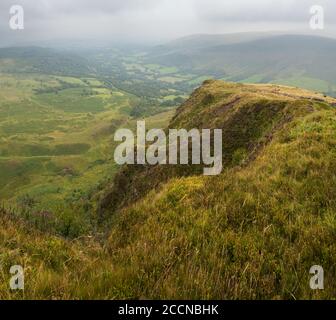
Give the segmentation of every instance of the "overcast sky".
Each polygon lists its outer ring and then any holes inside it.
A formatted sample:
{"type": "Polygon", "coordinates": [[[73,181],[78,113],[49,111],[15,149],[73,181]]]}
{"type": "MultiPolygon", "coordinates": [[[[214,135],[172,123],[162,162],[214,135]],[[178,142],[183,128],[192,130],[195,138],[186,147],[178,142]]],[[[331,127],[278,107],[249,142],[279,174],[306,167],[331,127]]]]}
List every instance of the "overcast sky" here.
{"type": "Polygon", "coordinates": [[[0,46],[29,42],[51,40],[91,40],[95,39],[108,42],[118,40],[159,43],[190,34],[209,33],[219,34],[226,33],[260,31],[285,31],[297,33],[311,32],[309,25],[310,15],[309,10],[312,5],[322,5],[325,10],[325,29],[322,34],[336,36],[335,28],[336,18],[336,0],[186,0],[0,0],[0,46]],[[9,29],[9,10],[12,5],[22,5],[25,11],[25,29],[21,31],[14,31],[9,29]]]}

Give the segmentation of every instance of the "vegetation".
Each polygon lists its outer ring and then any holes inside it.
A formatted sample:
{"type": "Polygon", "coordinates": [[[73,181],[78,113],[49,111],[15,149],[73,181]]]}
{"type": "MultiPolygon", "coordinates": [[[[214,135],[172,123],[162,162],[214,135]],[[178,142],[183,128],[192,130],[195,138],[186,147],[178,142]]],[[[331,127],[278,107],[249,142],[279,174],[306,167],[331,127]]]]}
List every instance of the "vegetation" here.
{"type": "Polygon", "coordinates": [[[32,47],[16,47],[12,48],[0,48],[0,72],[11,73],[37,73],[73,76],[79,76],[91,74],[92,72],[89,66],[86,59],[76,54],[68,53],[70,52],[64,53],[59,51],[46,48],[32,47]]]}
{"type": "MultiPolygon", "coordinates": [[[[76,227],[70,233],[75,237],[81,234],[82,230],[92,228],[95,218],[91,211],[96,205],[96,197],[118,169],[113,161],[113,132],[120,127],[132,127],[136,119],[132,119],[132,109],[135,101],[141,102],[141,98],[108,86],[97,78],[84,78],[20,73],[22,74],[0,74],[0,89],[0,200],[6,202],[6,206],[15,207],[19,210],[27,210],[26,202],[21,199],[29,199],[29,209],[38,212],[49,211],[61,220],[57,229],[65,229],[61,226],[69,220],[75,220],[76,227]]],[[[160,118],[150,117],[146,120],[154,126],[167,123],[171,113],[167,107],[160,107],[160,118]]],[[[69,235],[66,229],[61,235],[69,235]]]]}
{"type": "MultiPolygon", "coordinates": [[[[300,89],[270,85],[246,85],[207,80],[177,112],[170,123],[171,127],[223,128],[223,142],[225,169],[219,177],[203,177],[197,167],[172,168],[167,166],[151,168],[124,168],[109,188],[104,184],[91,193],[96,195],[105,192],[100,208],[101,218],[95,229],[81,231],[83,236],[74,238],[54,227],[55,220],[46,212],[32,215],[30,208],[36,205],[31,197],[20,198],[26,209],[22,211],[0,209],[0,247],[2,266],[0,277],[0,298],[70,299],[99,298],[109,299],[130,298],[269,299],[330,299],[334,297],[336,272],[335,238],[336,186],[335,168],[336,162],[336,115],[334,99],[300,89]],[[9,276],[6,272],[12,264],[22,264],[26,271],[26,290],[20,293],[10,292],[7,287],[9,276]],[[309,268],[317,263],[325,268],[325,290],[316,292],[309,288],[309,268]]],[[[153,123],[165,123],[160,115],[149,119],[153,123]]],[[[104,130],[97,130],[97,136],[103,136],[104,130]]],[[[103,114],[97,120],[105,119],[107,114],[103,114]]]]}

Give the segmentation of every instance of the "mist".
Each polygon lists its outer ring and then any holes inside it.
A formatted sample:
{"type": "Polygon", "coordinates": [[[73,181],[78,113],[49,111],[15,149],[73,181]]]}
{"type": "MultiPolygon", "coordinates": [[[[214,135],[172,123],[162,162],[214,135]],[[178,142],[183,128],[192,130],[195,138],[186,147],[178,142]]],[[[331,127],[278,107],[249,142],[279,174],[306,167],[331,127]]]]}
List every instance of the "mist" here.
{"type": "Polygon", "coordinates": [[[277,31],[300,34],[307,33],[328,36],[335,36],[336,8],[336,1],[328,0],[319,1],[303,0],[285,0],[275,2],[271,0],[258,0],[254,1],[244,0],[111,0],[19,0],[2,0],[0,4],[0,46],[13,45],[24,45],[28,44],[73,42],[102,45],[112,43],[160,44],[181,37],[193,34],[220,34],[242,32],[270,32],[277,31]],[[310,9],[312,5],[319,5],[323,7],[325,14],[325,30],[314,31],[310,29],[309,24],[311,16],[310,9]],[[12,5],[21,5],[24,10],[24,30],[10,30],[8,22],[10,18],[9,10],[12,5]]]}

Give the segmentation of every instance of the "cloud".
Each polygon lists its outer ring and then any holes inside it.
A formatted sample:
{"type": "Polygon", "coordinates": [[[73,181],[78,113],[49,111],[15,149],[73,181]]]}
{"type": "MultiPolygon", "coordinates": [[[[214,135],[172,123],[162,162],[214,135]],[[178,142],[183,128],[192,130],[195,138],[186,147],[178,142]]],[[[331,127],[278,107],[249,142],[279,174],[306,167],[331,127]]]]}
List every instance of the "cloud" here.
{"type": "Polygon", "coordinates": [[[268,0],[130,0],[0,0],[0,45],[8,42],[15,43],[26,41],[32,41],[62,39],[103,39],[107,41],[113,39],[148,41],[163,41],[194,33],[221,33],[251,31],[291,30],[292,32],[309,29],[308,24],[310,18],[309,9],[312,5],[318,4],[324,6],[326,13],[326,19],[329,26],[336,23],[336,2],[332,0],[284,0],[280,1],[268,0]],[[8,29],[9,11],[10,6],[16,4],[22,5],[25,11],[25,30],[21,32],[14,32],[8,29]]]}
{"type": "Polygon", "coordinates": [[[309,10],[312,5],[319,5],[324,8],[328,16],[333,16],[334,22],[336,18],[336,5],[335,1],[329,0],[318,0],[314,1],[310,0],[283,0],[279,1],[261,0],[247,1],[227,0],[223,1],[219,0],[197,0],[194,2],[196,11],[200,20],[215,21],[219,20],[228,21],[244,22],[248,21],[257,22],[274,22],[278,21],[289,22],[305,22],[309,17],[309,10]]]}

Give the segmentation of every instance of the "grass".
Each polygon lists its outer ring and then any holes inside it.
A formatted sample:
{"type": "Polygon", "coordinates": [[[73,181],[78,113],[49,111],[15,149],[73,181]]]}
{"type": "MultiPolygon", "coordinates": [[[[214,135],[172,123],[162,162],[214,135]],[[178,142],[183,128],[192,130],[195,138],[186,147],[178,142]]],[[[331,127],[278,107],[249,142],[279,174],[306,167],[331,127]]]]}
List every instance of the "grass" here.
{"type": "MultiPolygon", "coordinates": [[[[114,131],[121,126],[131,126],[135,120],[130,121],[128,112],[133,96],[125,92],[104,87],[100,80],[92,78],[78,78],[41,75],[37,74],[23,75],[9,75],[1,74],[0,80],[3,90],[0,91],[0,177],[0,199],[13,205],[17,206],[20,198],[27,196],[36,199],[34,210],[43,210],[60,211],[58,207],[65,203],[71,204],[74,190],[80,190],[81,198],[77,194],[78,202],[83,202],[82,198],[91,206],[90,194],[96,187],[112,178],[117,169],[113,161],[113,143],[111,139],[114,131]]],[[[157,121],[168,123],[169,118],[165,116],[157,121]]]]}
{"type": "MultiPolygon", "coordinates": [[[[65,118],[64,132],[51,127],[49,132],[41,134],[42,144],[61,145],[66,142],[91,144],[91,149],[81,155],[0,159],[5,183],[1,191],[10,197],[11,183],[25,181],[18,194],[24,209],[11,210],[7,207],[0,209],[0,250],[1,254],[0,299],[51,299],[147,299],[333,299],[336,288],[335,222],[336,200],[336,111],[333,106],[335,99],[300,89],[273,85],[246,85],[207,80],[177,112],[170,123],[171,128],[223,128],[224,159],[225,169],[221,175],[213,177],[202,176],[198,167],[126,167],[117,176],[110,188],[106,188],[112,181],[99,183],[99,179],[114,175],[116,170],[103,155],[111,154],[110,131],[122,124],[134,129],[135,122],[126,117],[122,111],[127,105],[127,94],[118,97],[125,103],[112,105],[107,111],[87,116],[64,112],[56,108],[51,108],[53,115],[65,118]],[[9,269],[12,264],[20,264],[25,267],[26,287],[24,292],[15,293],[8,289],[9,269]],[[317,264],[323,266],[325,273],[325,291],[312,291],[309,287],[310,267],[317,264]],[[54,202],[54,209],[47,212],[35,200],[54,202]],[[97,212],[94,208],[83,210],[86,204],[99,203],[101,194],[106,194],[97,212]],[[73,124],[80,119],[86,123],[85,128],[73,124]],[[99,217],[101,225],[91,224],[99,217]],[[74,205],[64,206],[64,199],[74,205]]],[[[147,128],[164,126],[171,116],[171,112],[147,118],[147,128]]],[[[8,143],[14,135],[2,131],[1,140],[8,143]]],[[[19,120],[3,112],[2,123],[19,120]]],[[[21,137],[37,141],[38,134],[32,132],[21,137]]]]}
{"type": "MultiPolygon", "coordinates": [[[[267,110],[281,101],[285,104],[281,112],[287,121],[276,118],[272,131],[262,131],[270,139],[258,153],[246,162],[246,148],[243,153],[238,139],[233,159],[221,176],[215,177],[192,176],[188,178],[168,177],[168,183],[162,183],[162,171],[150,170],[140,175],[142,184],[132,185],[137,191],[147,187],[145,183],[147,175],[151,177],[151,191],[140,201],[114,213],[112,220],[112,231],[108,247],[123,274],[117,278],[119,297],[138,297],[179,299],[331,299],[335,290],[336,261],[334,240],[336,204],[335,200],[336,178],[333,169],[335,165],[336,143],[335,110],[328,105],[299,100],[305,95],[304,91],[266,86],[250,86],[228,85],[214,82],[206,85],[194,94],[181,110],[175,121],[191,126],[195,119],[204,119],[204,114],[199,114],[197,101],[202,101],[202,95],[213,94],[215,103],[205,108],[202,102],[198,106],[204,113],[223,104],[226,95],[244,94],[248,94],[248,100],[259,95],[270,100],[270,104],[264,104],[254,122],[269,118],[267,110]],[[309,269],[315,264],[324,266],[326,274],[326,289],[317,293],[309,288],[309,269]],[[272,96],[274,90],[289,94],[287,90],[291,91],[290,97],[272,96]],[[162,184],[157,187],[156,176],[162,184]]],[[[241,101],[221,116],[226,117],[235,110],[244,109],[244,102],[241,101]]],[[[250,135],[250,141],[263,139],[263,134],[250,135]]],[[[241,129],[245,128],[251,118],[247,117],[241,129]]],[[[133,172],[133,184],[139,172],[133,172]]]]}
{"type": "Polygon", "coordinates": [[[64,90],[59,94],[54,93],[42,94],[37,96],[37,102],[46,105],[52,106],[52,107],[66,112],[75,113],[83,113],[87,112],[96,113],[104,111],[106,105],[104,99],[101,99],[101,97],[96,97],[96,92],[87,89],[81,88],[77,88],[75,89],[70,89],[64,90]]]}

